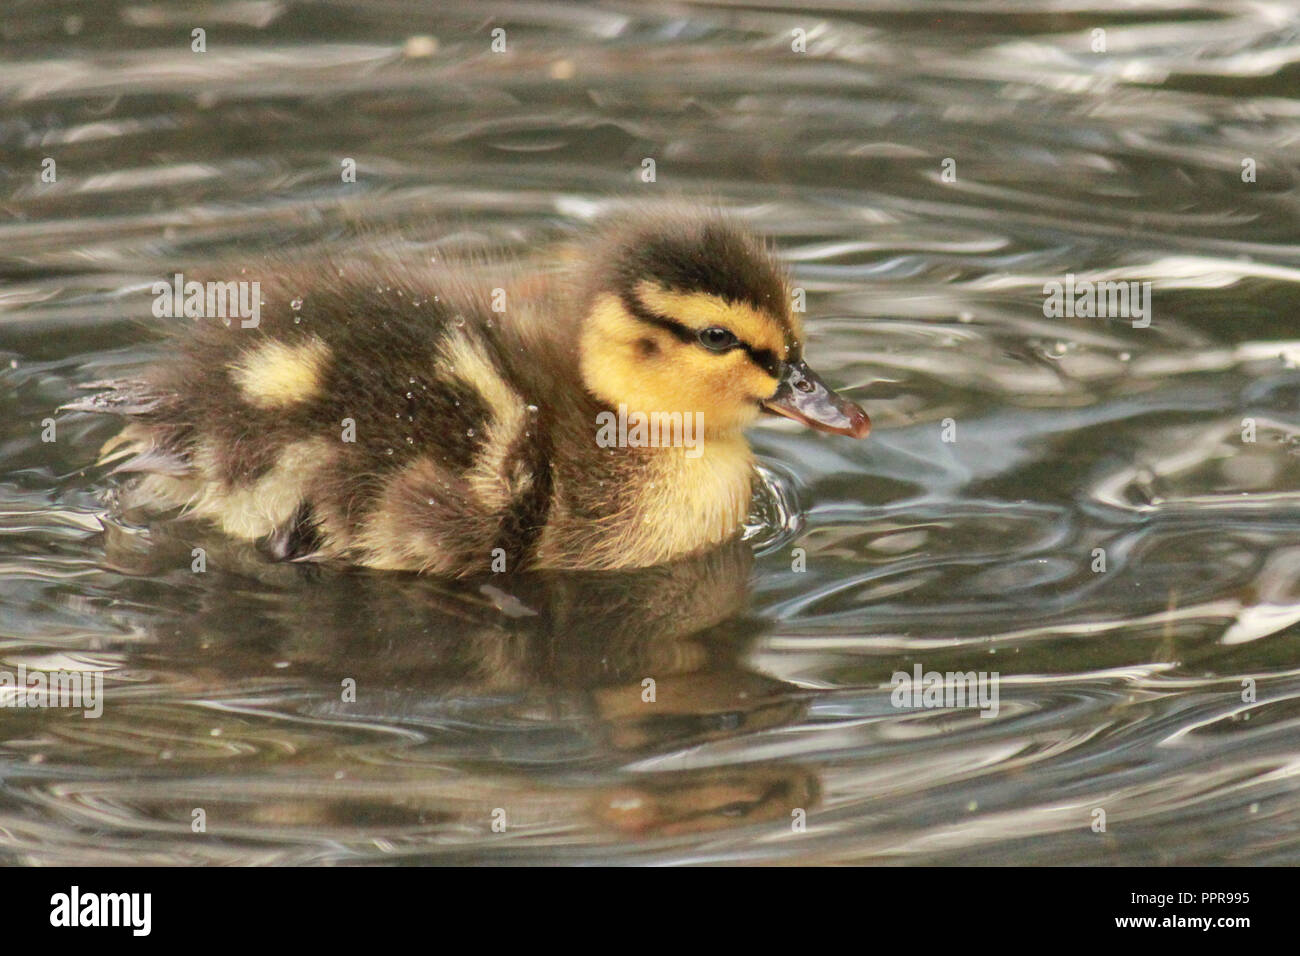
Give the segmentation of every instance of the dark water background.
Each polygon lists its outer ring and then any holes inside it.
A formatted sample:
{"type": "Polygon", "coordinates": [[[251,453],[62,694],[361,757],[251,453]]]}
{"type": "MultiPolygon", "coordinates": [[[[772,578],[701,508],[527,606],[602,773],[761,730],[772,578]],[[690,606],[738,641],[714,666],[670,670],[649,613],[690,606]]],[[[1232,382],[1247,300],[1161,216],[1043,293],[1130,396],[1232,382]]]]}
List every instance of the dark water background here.
{"type": "Polygon", "coordinates": [[[105,714],[0,708],[0,861],[10,863],[607,862],[1300,863],[1300,219],[1300,20],[1292,3],[836,2],[794,11],[771,4],[356,3],[2,3],[0,19],[0,664],[103,672],[105,714]],[[822,373],[869,407],[877,430],[862,444],[767,423],[753,435],[768,475],[749,546],[667,571],[451,587],[403,576],[277,566],[211,541],[207,573],[191,573],[187,532],[145,531],[112,520],[104,495],[113,482],[92,463],[113,422],[56,408],[79,395],[75,383],[133,373],[157,350],[149,284],[207,261],[313,242],[357,249],[368,226],[399,226],[430,249],[498,242],[529,252],[617,203],[678,195],[721,201],[775,238],[808,295],[809,353],[822,373]],[[1067,275],[1151,281],[1153,321],[1044,318],[1042,286],[1067,275]],[[889,679],[919,663],[928,671],[998,671],[1001,711],[895,709],[889,679]],[[192,28],[206,29],[207,53],[191,52],[192,28]],[[39,181],[43,158],[56,159],[57,182],[39,181]],[[357,183],[341,182],[342,159],[356,159],[357,183]],[[642,159],[656,159],[656,183],[640,181],[642,159]],[[57,441],[40,441],[44,418],[57,419],[57,441]],[[490,52],[495,27],[506,29],[507,52],[490,52]],[[339,699],[347,677],[357,681],[357,703],[339,699]]]}

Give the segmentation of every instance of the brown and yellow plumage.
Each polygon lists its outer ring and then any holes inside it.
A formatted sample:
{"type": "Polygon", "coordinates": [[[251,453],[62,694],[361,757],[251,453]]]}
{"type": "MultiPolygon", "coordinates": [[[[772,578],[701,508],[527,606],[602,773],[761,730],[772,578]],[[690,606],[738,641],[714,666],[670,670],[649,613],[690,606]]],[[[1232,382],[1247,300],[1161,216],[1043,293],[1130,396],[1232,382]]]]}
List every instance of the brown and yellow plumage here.
{"type": "Polygon", "coordinates": [[[129,425],[107,449],[123,470],[142,473],[127,489],[129,503],[151,509],[180,508],[236,537],[258,541],[276,557],[320,557],[375,567],[460,575],[506,568],[609,569],[657,564],[734,539],[748,513],[753,463],[742,431],[765,407],[828,431],[863,436],[868,426],[863,412],[825,387],[802,362],[802,339],[783,272],[761,242],[719,214],[641,215],[597,230],[572,263],[536,278],[506,263],[434,264],[380,251],[363,261],[269,261],[239,277],[261,284],[260,322],[254,329],[219,319],[192,319],[171,356],[139,383],[122,383],[97,406],[130,415],[129,425]],[[704,425],[697,449],[599,443],[597,417],[620,408],[695,417],[704,425]]]}

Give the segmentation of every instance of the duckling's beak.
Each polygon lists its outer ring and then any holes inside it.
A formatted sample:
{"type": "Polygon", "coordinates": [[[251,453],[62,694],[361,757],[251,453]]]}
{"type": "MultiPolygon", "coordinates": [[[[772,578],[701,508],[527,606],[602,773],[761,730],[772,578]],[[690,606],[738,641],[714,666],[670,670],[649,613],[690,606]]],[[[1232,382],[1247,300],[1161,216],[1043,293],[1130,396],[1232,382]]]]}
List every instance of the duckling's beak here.
{"type": "Polygon", "coordinates": [[[861,407],[833,391],[802,361],[786,363],[776,394],[761,403],[765,410],[787,417],[821,431],[847,435],[861,439],[867,436],[871,427],[869,417],[861,407]]]}

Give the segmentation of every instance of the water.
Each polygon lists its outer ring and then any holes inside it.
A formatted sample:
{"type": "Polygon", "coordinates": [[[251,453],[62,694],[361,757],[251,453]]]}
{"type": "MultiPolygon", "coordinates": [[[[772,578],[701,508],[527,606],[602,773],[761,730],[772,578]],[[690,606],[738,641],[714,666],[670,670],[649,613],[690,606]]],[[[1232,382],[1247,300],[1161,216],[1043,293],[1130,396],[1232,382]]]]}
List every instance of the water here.
{"type": "Polygon", "coordinates": [[[377,2],[312,6],[256,0],[208,4],[200,17],[178,4],[10,4],[0,28],[0,528],[0,658],[3,664],[102,672],[105,713],[0,709],[0,860],[11,863],[494,862],[1300,863],[1300,370],[1299,18],[1287,3],[835,2],[799,13],[758,2],[685,6],[377,2]],[[877,430],[862,444],[767,422],[753,434],[767,477],[746,546],[683,567],[631,575],[444,584],[394,575],[268,565],[249,552],[210,541],[207,573],[192,573],[185,529],[143,531],[113,520],[105,495],[113,482],[91,465],[113,422],[58,409],[82,382],[136,372],[159,350],[148,285],[189,267],[312,242],[355,250],[372,227],[398,226],[429,251],[498,242],[528,254],[620,201],[674,197],[717,198],[775,238],[807,293],[812,364],[869,408],[877,430]],[[1067,276],[1151,281],[1151,320],[1044,317],[1043,285],[1067,276]],[[923,670],[999,672],[999,713],[892,706],[891,676],[923,670]],[[507,53],[491,53],[492,28],[506,29],[507,53]],[[57,182],[40,182],[43,159],[55,159],[57,182]],[[206,53],[189,48],[196,26],[206,28],[206,53]]]}

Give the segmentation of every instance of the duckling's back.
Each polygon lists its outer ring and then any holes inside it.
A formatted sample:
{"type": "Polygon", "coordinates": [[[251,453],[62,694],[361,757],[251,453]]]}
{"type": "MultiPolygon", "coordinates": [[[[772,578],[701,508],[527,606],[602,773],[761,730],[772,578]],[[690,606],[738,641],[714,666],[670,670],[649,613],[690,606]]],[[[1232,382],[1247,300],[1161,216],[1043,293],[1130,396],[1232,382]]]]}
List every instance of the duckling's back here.
{"type": "Polygon", "coordinates": [[[551,493],[548,430],[539,410],[538,342],[526,348],[497,311],[502,286],[471,281],[454,266],[416,270],[395,259],[342,263],[319,260],[240,277],[260,283],[261,303],[256,328],[237,319],[175,319],[188,325],[172,355],[146,382],[119,387],[116,401],[133,421],[106,449],[122,470],[143,473],[129,491],[129,505],[180,507],[240,538],[257,540],[276,557],[336,556],[374,567],[460,574],[525,564],[541,533],[551,493]]]}

